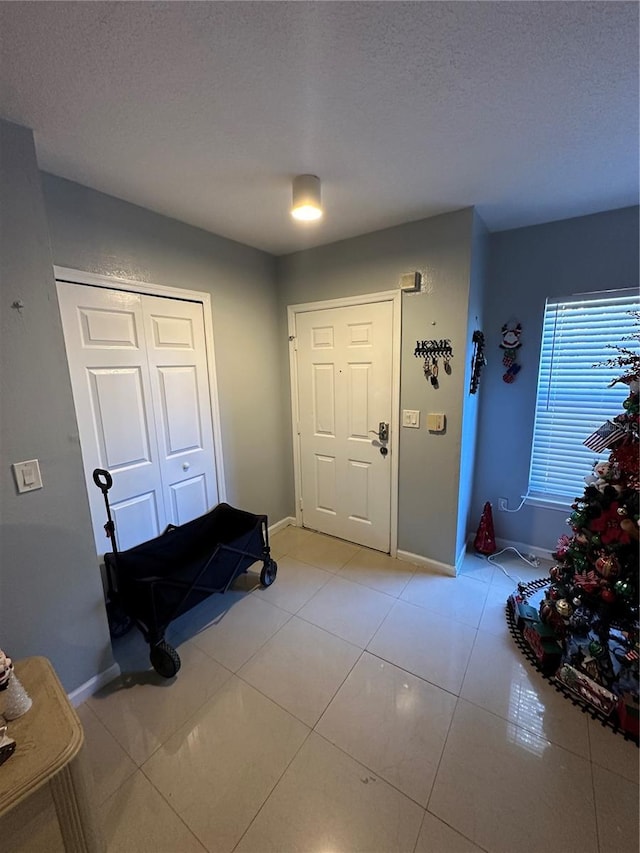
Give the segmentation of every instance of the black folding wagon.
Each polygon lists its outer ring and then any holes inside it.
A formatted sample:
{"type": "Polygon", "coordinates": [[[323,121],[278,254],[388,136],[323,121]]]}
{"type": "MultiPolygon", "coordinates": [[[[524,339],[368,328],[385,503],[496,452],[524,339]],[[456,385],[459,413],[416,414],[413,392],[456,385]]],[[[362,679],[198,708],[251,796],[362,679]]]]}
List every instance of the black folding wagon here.
{"type": "Polygon", "coordinates": [[[169,679],[178,672],[181,664],[178,653],[164,638],[169,623],[215,593],[224,593],[241,573],[246,572],[253,563],[261,561],[260,583],[266,588],[276,579],[277,565],[270,555],[267,516],[251,514],[222,502],[204,515],[179,526],[171,525],[160,536],[123,551],[118,550],[108,497],[112,482],[111,474],[103,469],[94,469],[93,480],[103,493],[108,520],[104,527],[114,549],[104,555],[109,609],[120,609],[139,629],[150,647],[150,661],[157,673],[169,679]]]}

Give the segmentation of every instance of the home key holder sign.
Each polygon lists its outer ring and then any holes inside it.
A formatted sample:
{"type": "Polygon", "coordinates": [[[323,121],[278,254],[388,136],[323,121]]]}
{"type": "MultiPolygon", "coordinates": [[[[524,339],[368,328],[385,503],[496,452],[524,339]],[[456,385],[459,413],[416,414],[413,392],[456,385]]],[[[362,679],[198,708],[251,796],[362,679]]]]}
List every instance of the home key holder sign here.
{"type": "Polygon", "coordinates": [[[441,339],[439,340],[417,340],[414,352],[415,357],[424,359],[424,365],[423,367],[425,378],[429,380],[432,386],[437,389],[439,386],[439,382],[438,378],[439,374],[440,361],[442,361],[442,366],[446,374],[450,375],[452,371],[450,362],[453,357],[453,351],[450,339],[441,339]]]}

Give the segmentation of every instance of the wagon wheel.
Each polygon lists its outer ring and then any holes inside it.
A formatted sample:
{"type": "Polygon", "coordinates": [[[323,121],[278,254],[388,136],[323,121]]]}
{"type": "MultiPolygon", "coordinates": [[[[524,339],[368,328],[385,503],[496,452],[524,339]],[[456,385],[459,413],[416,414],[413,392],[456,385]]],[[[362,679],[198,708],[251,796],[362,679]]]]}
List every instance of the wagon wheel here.
{"type": "Polygon", "coordinates": [[[165,641],[161,640],[160,642],[152,646],[150,650],[150,661],[155,671],[164,678],[171,678],[176,675],[179,670],[181,665],[181,661],[179,656],[175,649],[165,641]]]}
{"type": "Polygon", "coordinates": [[[276,578],[277,572],[277,563],[272,559],[265,562],[260,575],[260,582],[263,587],[267,587],[271,585],[276,578]]]}

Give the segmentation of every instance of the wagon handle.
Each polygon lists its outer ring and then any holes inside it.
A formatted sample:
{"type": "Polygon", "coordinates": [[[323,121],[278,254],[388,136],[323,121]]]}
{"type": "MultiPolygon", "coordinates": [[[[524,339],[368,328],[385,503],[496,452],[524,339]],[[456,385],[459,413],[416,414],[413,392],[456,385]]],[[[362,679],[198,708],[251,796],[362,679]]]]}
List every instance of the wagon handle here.
{"type": "Polygon", "coordinates": [[[93,472],[93,480],[95,484],[102,492],[104,499],[108,522],[103,526],[107,536],[111,542],[114,554],[118,554],[117,544],[115,534],[115,525],[112,519],[108,497],[108,492],[113,484],[112,476],[108,470],[96,468],[93,472]]]}
{"type": "Polygon", "coordinates": [[[95,469],[93,472],[93,480],[96,486],[98,486],[106,497],[106,493],[110,490],[113,484],[112,477],[108,470],[100,469],[95,469]]]}

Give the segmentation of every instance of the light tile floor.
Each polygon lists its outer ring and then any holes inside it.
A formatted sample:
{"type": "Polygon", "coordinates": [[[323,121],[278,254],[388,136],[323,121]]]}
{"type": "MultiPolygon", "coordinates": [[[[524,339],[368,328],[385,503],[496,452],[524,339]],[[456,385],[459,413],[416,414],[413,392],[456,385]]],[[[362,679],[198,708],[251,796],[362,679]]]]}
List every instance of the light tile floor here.
{"type": "MultiPolygon", "coordinates": [[[[204,853],[356,853],[539,853],[638,853],[638,749],[579,711],[538,676],[509,639],[503,605],[515,582],[481,558],[469,554],[458,578],[444,578],[380,554],[307,531],[288,528],[273,537],[273,550],[280,567],[275,585],[262,591],[254,572],[242,577],[231,594],[212,597],[171,626],[169,640],[177,645],[184,665],[176,679],[165,682],[148,669],[147,648],[136,631],[116,643],[115,653],[125,675],[79,708],[109,853],[204,853]]],[[[18,810],[0,826],[0,846],[12,853],[55,853],[62,849],[49,798],[41,793],[27,812],[18,810]]],[[[533,569],[507,554],[500,559],[512,576],[527,580],[545,575],[550,564],[533,569]]]]}

